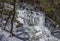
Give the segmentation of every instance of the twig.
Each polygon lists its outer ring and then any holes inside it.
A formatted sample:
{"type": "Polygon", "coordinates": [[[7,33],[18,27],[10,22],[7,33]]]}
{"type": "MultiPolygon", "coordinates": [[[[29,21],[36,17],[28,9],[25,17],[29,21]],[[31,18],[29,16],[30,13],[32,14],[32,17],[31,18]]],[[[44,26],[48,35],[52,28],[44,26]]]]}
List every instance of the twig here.
{"type": "Polygon", "coordinates": [[[14,11],[13,9],[14,13],[12,16],[13,16],[11,20],[11,32],[10,30],[12,37],[13,35],[13,23],[15,16],[15,4],[16,0],[14,0],[13,4],[14,2],[14,11]]]}

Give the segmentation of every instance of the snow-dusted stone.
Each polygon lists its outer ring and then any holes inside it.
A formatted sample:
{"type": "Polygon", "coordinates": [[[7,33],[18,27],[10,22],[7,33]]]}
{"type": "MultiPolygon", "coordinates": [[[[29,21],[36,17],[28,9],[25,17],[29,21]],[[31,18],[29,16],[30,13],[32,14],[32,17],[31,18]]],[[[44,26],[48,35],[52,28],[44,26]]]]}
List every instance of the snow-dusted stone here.
{"type": "Polygon", "coordinates": [[[12,11],[14,7],[15,6],[8,4],[10,3],[4,3],[4,9],[7,11],[12,11]]]}

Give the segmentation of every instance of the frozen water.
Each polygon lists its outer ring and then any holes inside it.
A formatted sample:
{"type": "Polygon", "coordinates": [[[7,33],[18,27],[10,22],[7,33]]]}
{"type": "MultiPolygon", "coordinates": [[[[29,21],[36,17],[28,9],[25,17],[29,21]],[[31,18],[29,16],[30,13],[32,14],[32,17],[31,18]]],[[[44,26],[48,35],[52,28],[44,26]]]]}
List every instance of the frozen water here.
{"type": "MultiPolygon", "coordinates": [[[[17,9],[16,12],[18,14],[16,15],[17,16],[16,19],[17,21],[19,21],[19,23],[22,23],[24,25],[20,27],[18,27],[16,28],[16,26],[17,24],[16,24],[15,23],[13,24],[14,26],[13,26],[14,28],[13,28],[13,33],[19,37],[26,38],[27,37],[30,39],[28,41],[60,41],[59,39],[54,37],[54,36],[52,36],[50,30],[48,30],[48,28],[46,26],[43,25],[45,24],[45,16],[44,13],[42,13],[42,12],[37,10],[37,12],[34,10],[35,7],[30,5],[30,4],[26,4],[25,3],[23,4],[22,2],[19,6],[20,6],[20,9],[17,9]],[[27,32],[25,33],[25,32],[27,32]]],[[[2,32],[1,36],[0,36],[1,38],[0,39],[2,38],[3,40],[0,41],[4,41],[4,38],[3,37],[6,37],[7,41],[23,41],[23,40],[21,40],[15,37],[9,37],[10,33],[5,32],[6,31],[0,30],[2,32]],[[3,36],[2,35],[3,35],[3,36]],[[1,36],[2,36],[2,37],[1,36]]],[[[11,29],[10,26],[12,26],[10,25],[10,22],[7,24],[6,29],[10,30],[11,29]]],[[[3,21],[5,23],[5,21],[3,21]]],[[[25,40],[24,41],[25,41],[25,40]]]]}
{"type": "MultiPolygon", "coordinates": [[[[23,22],[24,20],[23,25],[24,23],[23,27],[25,28],[25,33],[26,31],[29,35],[29,37],[30,41],[36,41],[37,37],[39,41],[57,41],[57,38],[56,38],[51,35],[50,29],[49,31],[48,28],[44,26],[45,22],[45,17],[44,13],[43,13],[40,11],[37,12],[33,10],[34,7],[30,5],[24,4],[26,5],[22,4],[26,7],[24,8],[28,8],[26,9],[20,10],[22,9],[16,11],[20,14],[20,15],[19,14],[18,19],[21,18],[22,18],[23,22]],[[27,11],[27,9],[28,9],[28,10],[27,11]],[[20,17],[19,17],[19,16],[20,16],[20,17]]],[[[20,19],[19,21],[21,21],[20,19]]],[[[22,8],[22,7],[21,6],[21,8],[22,8]]]]}

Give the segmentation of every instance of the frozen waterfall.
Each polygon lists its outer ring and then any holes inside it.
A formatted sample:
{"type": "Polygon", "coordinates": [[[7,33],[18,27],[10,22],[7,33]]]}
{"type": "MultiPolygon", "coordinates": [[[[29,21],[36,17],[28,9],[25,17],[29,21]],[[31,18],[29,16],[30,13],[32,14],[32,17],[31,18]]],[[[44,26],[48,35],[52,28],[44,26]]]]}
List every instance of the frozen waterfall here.
{"type": "Polygon", "coordinates": [[[43,12],[42,14],[42,12],[37,10],[37,11],[33,9],[36,7],[26,4],[20,4],[20,8],[21,9],[17,10],[18,15],[17,13],[18,17],[17,20],[21,23],[23,23],[23,28],[24,26],[25,32],[27,32],[29,35],[29,40],[32,41],[39,41],[37,40],[42,41],[55,41],[56,40],[57,41],[57,39],[53,39],[55,38],[50,34],[50,30],[48,30],[48,28],[44,26],[45,22],[45,16],[43,12]]]}

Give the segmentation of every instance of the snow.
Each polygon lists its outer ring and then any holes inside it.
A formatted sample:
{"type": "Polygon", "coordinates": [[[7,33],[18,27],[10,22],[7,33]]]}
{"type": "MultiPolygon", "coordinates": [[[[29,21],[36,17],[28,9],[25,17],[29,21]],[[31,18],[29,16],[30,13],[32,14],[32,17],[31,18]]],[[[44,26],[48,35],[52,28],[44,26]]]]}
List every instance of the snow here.
{"type": "Polygon", "coordinates": [[[5,31],[0,28],[0,35],[3,35],[4,36],[2,40],[3,41],[5,40],[6,41],[23,41],[15,37],[10,37],[11,34],[10,33],[5,31]],[[7,39],[8,40],[6,40],[6,39],[7,39]]]}

